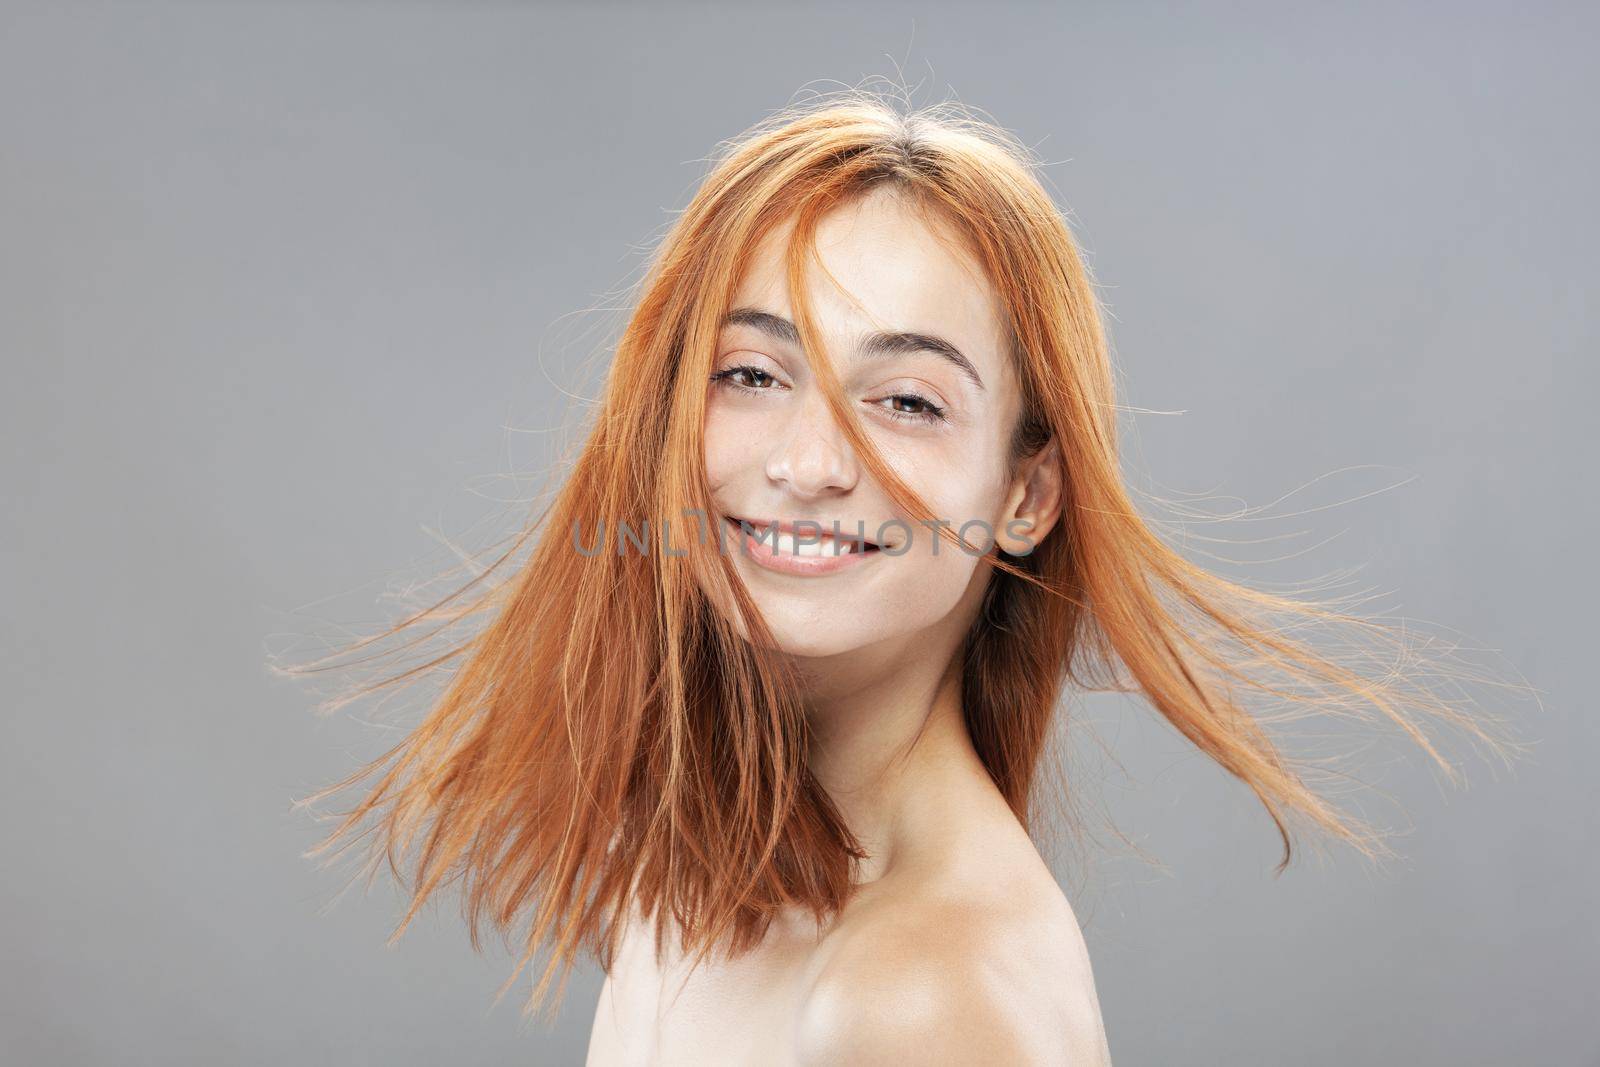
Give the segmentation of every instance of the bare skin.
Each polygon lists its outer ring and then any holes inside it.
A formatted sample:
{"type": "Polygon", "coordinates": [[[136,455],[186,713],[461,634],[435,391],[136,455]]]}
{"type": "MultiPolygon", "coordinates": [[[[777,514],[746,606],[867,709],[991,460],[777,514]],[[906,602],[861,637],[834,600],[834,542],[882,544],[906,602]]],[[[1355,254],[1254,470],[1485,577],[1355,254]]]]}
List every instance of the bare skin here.
{"type": "Polygon", "coordinates": [[[973,753],[955,701],[945,689],[920,743],[877,812],[891,825],[883,870],[861,888],[837,918],[820,933],[807,915],[787,915],[756,950],[731,962],[716,959],[691,973],[669,939],[669,957],[658,967],[649,929],[632,924],[597,1005],[588,1059],[589,1065],[726,1063],[788,1065],[859,1063],[1104,1065],[1110,1061],[1088,954],[1071,906],[973,753]]]}
{"type": "MultiPolygon", "coordinates": [[[[719,953],[692,970],[669,934],[666,959],[655,960],[653,932],[635,914],[598,1001],[588,1064],[827,1064],[856,1063],[1104,1065],[1110,1060],[1088,954],[1073,909],[976,754],[962,717],[957,654],[980,609],[989,574],[976,555],[934,547],[930,530],[920,529],[903,555],[875,554],[836,574],[781,573],[736,555],[736,565],[780,645],[802,669],[812,733],[809,765],[869,854],[848,904],[820,928],[808,913],[782,914],[757,948],[732,960],[719,953]]],[[[811,292],[835,367],[883,455],[943,518],[983,518],[1006,551],[1022,552],[1048,534],[1059,518],[1062,488],[1051,448],[1017,465],[1006,449],[1020,411],[1020,389],[1007,359],[999,305],[986,279],[953,243],[889,194],[874,194],[825,218],[816,234],[819,255],[850,300],[819,274],[811,292]],[[868,329],[924,332],[948,340],[968,359],[971,374],[928,352],[861,356],[851,341],[868,329]],[[932,410],[943,414],[912,419],[889,413],[932,410]]],[[[707,413],[707,466],[716,502],[728,517],[865,521],[869,532],[899,511],[863,469],[821,401],[804,353],[769,334],[739,324],[724,331],[719,368],[755,367],[713,387],[707,413]]],[[[757,251],[734,304],[791,319],[781,257],[782,229],[757,251]]]]}

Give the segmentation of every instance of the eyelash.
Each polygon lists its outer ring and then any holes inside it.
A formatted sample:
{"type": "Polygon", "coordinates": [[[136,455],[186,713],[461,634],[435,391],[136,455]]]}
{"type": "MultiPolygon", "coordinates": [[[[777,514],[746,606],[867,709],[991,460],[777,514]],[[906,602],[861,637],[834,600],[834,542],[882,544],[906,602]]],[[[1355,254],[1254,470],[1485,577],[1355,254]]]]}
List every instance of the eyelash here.
{"type": "MultiPolygon", "coordinates": [[[[898,411],[892,408],[882,408],[890,417],[903,421],[922,423],[934,423],[946,421],[945,409],[922,396],[910,393],[897,393],[881,399],[888,400],[902,400],[921,405],[924,410],[917,412],[898,411]]],[[[747,392],[763,391],[769,387],[747,385],[734,380],[735,376],[742,374],[769,379],[775,382],[776,378],[768,372],[750,365],[739,365],[713,374],[710,379],[712,383],[747,392]]]]}

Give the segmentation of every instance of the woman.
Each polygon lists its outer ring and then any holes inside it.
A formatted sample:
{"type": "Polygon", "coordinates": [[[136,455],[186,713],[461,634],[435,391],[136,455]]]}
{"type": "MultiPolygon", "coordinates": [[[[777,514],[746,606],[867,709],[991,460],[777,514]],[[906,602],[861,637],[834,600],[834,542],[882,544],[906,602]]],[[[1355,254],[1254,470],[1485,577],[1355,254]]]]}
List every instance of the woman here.
{"type": "Polygon", "coordinates": [[[377,815],[373,864],[415,852],[405,926],[439,886],[459,877],[475,944],[480,918],[504,930],[529,916],[522,963],[551,951],[532,1002],[550,1004],[551,981],[587,950],[608,970],[593,1023],[590,1063],[1109,1063],[1089,957],[1071,908],[1029,836],[1044,797],[1034,786],[1065,686],[1138,690],[1177,729],[1255,792],[1277,825],[1288,863],[1295,820],[1377,853],[1377,834],[1327,805],[1249,711],[1253,703],[1384,713],[1449,769],[1416,722],[1423,715],[1484,729],[1393,669],[1400,640],[1373,622],[1232,584],[1186,563],[1137,515],[1118,474],[1111,370],[1096,299],[1069,232],[1020,144],[949,105],[913,113],[853,92],[782,112],[727,149],[658,251],[618,347],[591,432],[554,501],[497,562],[532,544],[516,575],[459,604],[474,584],[395,628],[488,616],[446,654],[368,690],[455,662],[448,688],[410,737],[328,793],[387,769],[321,848],[377,815]],[[1363,639],[1337,656],[1306,641],[1313,624],[1363,639]]]}
{"type": "MultiPolygon", "coordinates": [[[[751,528],[729,530],[730,557],[779,648],[800,666],[809,738],[806,765],[865,854],[854,871],[848,906],[819,930],[798,904],[782,908],[754,952],[693,974],[677,956],[658,966],[640,919],[631,927],[600,998],[589,1062],[928,1062],[935,1051],[958,1063],[1108,1062],[1087,954],[1071,909],[981,757],[963,720],[961,650],[982,609],[991,579],[978,554],[941,544],[936,525],[896,524],[897,503],[863,465],[834,417],[809,352],[825,352],[867,435],[938,515],[1020,557],[1059,520],[1063,472],[1055,444],[1022,454],[1023,386],[1011,363],[1002,301],[953,233],[889,182],[833,208],[817,225],[819,268],[808,280],[819,346],[800,344],[785,261],[793,224],[778,226],[755,247],[718,337],[704,414],[706,471],[712,514],[751,528]],[[818,528],[772,535],[769,526],[806,520],[818,528]]],[[[717,601],[726,618],[741,619],[736,607],[717,601]]]]}

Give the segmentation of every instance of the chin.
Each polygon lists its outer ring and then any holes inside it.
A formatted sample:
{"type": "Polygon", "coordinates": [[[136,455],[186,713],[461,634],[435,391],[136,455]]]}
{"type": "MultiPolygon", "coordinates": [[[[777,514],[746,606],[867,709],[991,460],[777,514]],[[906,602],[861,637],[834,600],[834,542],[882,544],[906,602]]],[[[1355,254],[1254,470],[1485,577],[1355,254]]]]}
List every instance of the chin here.
{"type": "Polygon", "coordinates": [[[876,635],[847,633],[836,631],[820,631],[814,628],[802,627],[791,628],[780,625],[772,626],[769,622],[778,649],[789,656],[805,659],[824,659],[850,653],[875,642],[876,635]]]}
{"type": "MultiPolygon", "coordinates": [[[[770,647],[791,657],[816,660],[842,656],[885,643],[916,643],[915,636],[936,629],[975,592],[981,596],[981,584],[970,561],[947,557],[937,561],[888,558],[872,561],[860,573],[836,574],[821,578],[798,578],[771,574],[742,557],[735,564],[771,636],[770,647]]],[[[742,637],[750,641],[750,634],[734,611],[723,612],[742,637]]]]}
{"type": "MultiPolygon", "coordinates": [[[[871,619],[866,612],[837,612],[825,609],[819,611],[816,603],[798,602],[790,597],[767,595],[752,590],[758,608],[772,636],[771,647],[789,656],[810,659],[826,658],[850,652],[876,642],[886,635],[885,620],[871,619]]],[[[737,629],[748,641],[750,636],[743,625],[736,623],[737,629]]]]}

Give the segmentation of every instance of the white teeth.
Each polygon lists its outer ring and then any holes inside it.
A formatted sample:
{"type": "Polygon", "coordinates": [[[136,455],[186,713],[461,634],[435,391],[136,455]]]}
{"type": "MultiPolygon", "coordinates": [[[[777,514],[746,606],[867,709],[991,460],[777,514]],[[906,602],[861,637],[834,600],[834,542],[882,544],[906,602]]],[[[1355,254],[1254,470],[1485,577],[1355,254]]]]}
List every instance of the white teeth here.
{"type": "Polygon", "coordinates": [[[805,542],[798,540],[795,535],[781,531],[762,530],[753,534],[766,552],[773,551],[774,536],[778,554],[811,557],[842,555],[855,550],[855,543],[847,540],[838,541],[836,549],[833,538],[824,536],[819,540],[810,534],[805,542]]]}
{"type": "Polygon", "coordinates": [[[777,535],[777,547],[780,554],[791,554],[802,557],[818,557],[831,553],[831,539],[810,537],[803,541],[793,535],[780,531],[777,535]]]}

